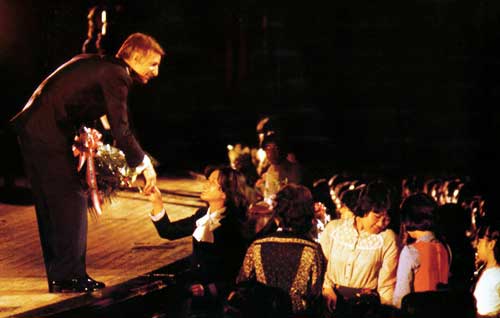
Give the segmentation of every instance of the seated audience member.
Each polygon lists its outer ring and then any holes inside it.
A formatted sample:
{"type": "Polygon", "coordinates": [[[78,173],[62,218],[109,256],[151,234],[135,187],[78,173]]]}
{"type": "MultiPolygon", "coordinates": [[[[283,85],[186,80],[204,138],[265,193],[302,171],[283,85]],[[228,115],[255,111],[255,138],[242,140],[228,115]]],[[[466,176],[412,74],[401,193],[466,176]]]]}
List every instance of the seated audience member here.
{"type": "Polygon", "coordinates": [[[315,306],[320,298],[324,266],[324,260],[320,246],[312,240],[309,234],[311,229],[314,215],[313,202],[311,192],[304,186],[293,184],[289,184],[277,193],[275,211],[278,219],[279,227],[275,233],[253,242],[248,249],[236,282],[255,280],[269,286],[277,287],[287,292],[290,296],[292,303],[293,313],[302,317],[313,317],[315,306]]]}
{"type": "Polygon", "coordinates": [[[478,263],[484,265],[483,270],[475,286],[473,294],[476,300],[477,312],[480,317],[496,317],[500,316],[500,233],[500,227],[497,220],[495,223],[485,224],[479,227],[477,247],[476,245],[478,263]]]}
{"type": "Polygon", "coordinates": [[[262,145],[266,153],[266,158],[269,160],[270,164],[267,170],[263,173],[261,177],[256,183],[256,188],[261,192],[264,199],[271,203],[275,195],[285,184],[290,183],[300,184],[302,180],[302,170],[300,165],[296,162],[290,162],[285,156],[287,151],[284,151],[285,143],[276,135],[270,135],[264,140],[262,145]]]}
{"type": "Polygon", "coordinates": [[[177,221],[171,222],[164,208],[160,191],[156,188],[149,197],[153,204],[151,215],[154,224],[160,236],[170,240],[192,235],[193,251],[191,257],[191,267],[188,290],[192,296],[190,312],[208,312],[209,316],[221,311],[221,300],[225,298],[227,292],[235,280],[245,252],[245,243],[241,231],[241,220],[246,212],[247,202],[243,192],[244,185],[238,171],[228,167],[214,169],[210,174],[208,180],[199,198],[208,203],[208,208],[200,208],[194,215],[177,221]]]}
{"type": "Polygon", "coordinates": [[[393,305],[399,308],[401,305],[401,299],[406,295],[412,292],[434,291],[438,289],[439,284],[447,285],[450,262],[450,253],[447,245],[437,238],[435,232],[435,214],[437,207],[436,201],[430,196],[424,193],[410,195],[403,203],[401,209],[401,221],[403,228],[414,242],[404,246],[400,254],[397,272],[397,278],[393,301],[393,305]]]}
{"type": "Polygon", "coordinates": [[[325,299],[327,310],[331,313],[335,310],[335,315],[347,317],[353,315],[357,310],[357,304],[365,302],[380,302],[386,305],[392,304],[393,292],[396,279],[396,271],[398,256],[398,249],[395,232],[386,228],[386,214],[391,205],[389,186],[382,182],[376,181],[369,184],[362,190],[356,207],[353,212],[355,216],[352,218],[338,219],[332,221],[327,225],[320,238],[321,245],[328,262],[323,287],[323,295],[325,299]]]}

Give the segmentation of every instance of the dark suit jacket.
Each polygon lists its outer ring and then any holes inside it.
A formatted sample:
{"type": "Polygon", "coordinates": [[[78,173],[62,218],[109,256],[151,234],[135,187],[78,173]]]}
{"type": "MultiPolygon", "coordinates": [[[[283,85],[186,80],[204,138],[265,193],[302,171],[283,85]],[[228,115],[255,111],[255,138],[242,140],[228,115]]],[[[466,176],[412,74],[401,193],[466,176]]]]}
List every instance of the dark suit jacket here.
{"type": "Polygon", "coordinates": [[[24,109],[11,120],[15,130],[24,138],[37,147],[59,151],[70,150],[73,139],[81,125],[90,125],[103,115],[107,115],[111,128],[111,132],[119,148],[125,153],[128,164],[133,168],[142,162],[144,153],[131,131],[129,126],[127,102],[128,93],[133,81],[129,70],[123,61],[109,57],[87,54],[83,54],[75,57],[63,65],[43,81],[34,93],[24,109]]]}
{"type": "MultiPolygon", "coordinates": [[[[239,269],[242,263],[246,247],[241,232],[241,225],[237,219],[230,211],[226,210],[226,216],[220,221],[221,225],[213,231],[214,237],[214,243],[200,242],[193,238],[193,251],[191,259],[192,283],[200,283],[204,285],[212,283],[216,285],[218,293],[224,295],[234,283],[239,269]]],[[[187,236],[192,234],[196,227],[196,221],[207,213],[207,208],[200,208],[195,214],[190,217],[171,223],[167,215],[157,222],[153,222],[160,236],[164,238],[172,240],[187,236]]]]}

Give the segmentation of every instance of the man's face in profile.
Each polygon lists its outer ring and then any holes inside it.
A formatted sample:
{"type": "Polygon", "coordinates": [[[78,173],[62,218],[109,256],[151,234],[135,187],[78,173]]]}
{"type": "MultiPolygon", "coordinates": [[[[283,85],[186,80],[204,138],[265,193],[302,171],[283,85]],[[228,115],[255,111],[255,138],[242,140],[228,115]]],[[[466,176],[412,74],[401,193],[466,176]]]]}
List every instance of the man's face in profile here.
{"type": "Polygon", "coordinates": [[[158,76],[160,63],[163,56],[155,52],[151,52],[147,55],[134,60],[134,65],[130,65],[135,72],[140,82],[144,84],[148,83],[150,79],[158,76]]]}

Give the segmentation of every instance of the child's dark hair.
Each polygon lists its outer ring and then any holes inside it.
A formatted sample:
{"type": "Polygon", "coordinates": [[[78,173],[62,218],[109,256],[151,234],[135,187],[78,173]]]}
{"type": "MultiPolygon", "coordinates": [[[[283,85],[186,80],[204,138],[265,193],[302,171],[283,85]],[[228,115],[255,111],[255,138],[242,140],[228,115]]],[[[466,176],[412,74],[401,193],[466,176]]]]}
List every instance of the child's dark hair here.
{"type": "Polygon", "coordinates": [[[404,224],[406,230],[411,231],[417,230],[426,231],[435,231],[435,215],[437,207],[437,204],[433,197],[425,193],[417,193],[406,198],[402,204],[400,213],[401,217],[401,223],[404,224]]]}
{"type": "Polygon", "coordinates": [[[287,185],[277,193],[275,201],[276,203],[275,212],[280,221],[282,226],[291,228],[294,231],[300,234],[304,234],[310,231],[312,225],[312,221],[314,217],[314,208],[312,195],[309,189],[304,186],[291,183],[287,185]]]}
{"type": "Polygon", "coordinates": [[[391,190],[388,184],[380,180],[370,182],[360,193],[359,199],[357,205],[353,211],[356,216],[362,217],[371,212],[379,213],[386,212],[390,209],[391,205],[391,190]]]}

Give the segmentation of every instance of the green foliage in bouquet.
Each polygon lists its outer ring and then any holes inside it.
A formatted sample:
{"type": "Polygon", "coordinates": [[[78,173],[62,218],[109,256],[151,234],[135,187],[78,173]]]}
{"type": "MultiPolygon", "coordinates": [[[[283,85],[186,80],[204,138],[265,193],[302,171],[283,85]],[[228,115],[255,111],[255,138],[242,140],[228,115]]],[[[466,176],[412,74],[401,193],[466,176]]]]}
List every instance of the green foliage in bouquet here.
{"type": "Polygon", "coordinates": [[[94,159],[95,161],[96,177],[99,193],[105,201],[109,201],[112,196],[119,190],[123,188],[127,188],[131,187],[137,176],[134,169],[129,167],[126,161],[124,153],[119,149],[108,144],[99,147],[94,159]]]}
{"type": "MultiPolygon", "coordinates": [[[[135,168],[130,168],[127,163],[124,153],[119,149],[108,144],[99,146],[99,147],[95,157],[94,156],[97,181],[99,190],[103,192],[103,195],[109,197],[117,191],[121,189],[133,187],[132,186],[138,176],[135,168]]],[[[159,162],[147,152],[147,155],[150,159],[154,167],[159,166],[159,162]]]]}

